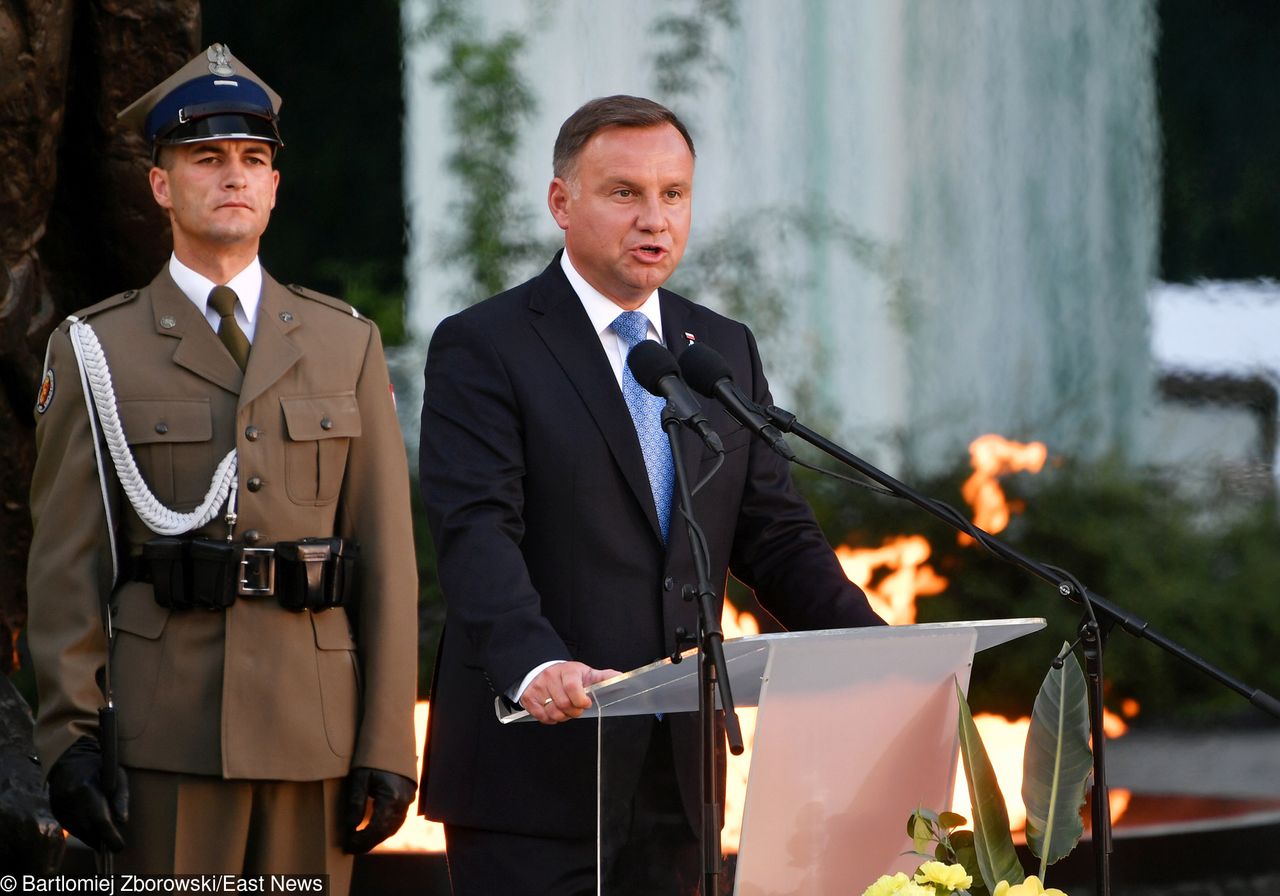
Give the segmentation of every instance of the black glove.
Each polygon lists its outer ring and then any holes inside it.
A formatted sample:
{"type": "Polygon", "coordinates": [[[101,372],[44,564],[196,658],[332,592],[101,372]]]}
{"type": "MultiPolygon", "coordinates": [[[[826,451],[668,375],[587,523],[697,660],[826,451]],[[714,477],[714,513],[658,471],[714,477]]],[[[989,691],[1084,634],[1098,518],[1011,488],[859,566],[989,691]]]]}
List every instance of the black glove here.
{"type": "Polygon", "coordinates": [[[55,817],[64,829],[95,850],[106,848],[114,852],[120,851],[126,845],[120,828],[128,820],[128,787],[124,769],[117,769],[113,793],[108,796],[102,782],[102,759],[100,747],[95,737],[84,736],[77,740],[59,757],[50,770],[48,779],[50,804],[55,817]]]}
{"type": "Polygon", "coordinates": [[[415,797],[416,784],[413,780],[397,774],[381,770],[361,767],[351,770],[345,781],[342,825],[344,850],[349,853],[365,853],[396,832],[403,823],[407,812],[415,797]],[[358,827],[365,817],[368,800],[373,802],[367,825],[362,828],[358,827]]]}

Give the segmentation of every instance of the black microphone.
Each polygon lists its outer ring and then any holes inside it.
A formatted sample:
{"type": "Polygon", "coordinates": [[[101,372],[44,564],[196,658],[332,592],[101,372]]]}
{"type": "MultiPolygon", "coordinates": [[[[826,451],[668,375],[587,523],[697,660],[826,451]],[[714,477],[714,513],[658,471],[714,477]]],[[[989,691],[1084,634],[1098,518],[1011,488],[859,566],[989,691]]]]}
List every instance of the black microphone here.
{"type": "Polygon", "coordinates": [[[679,366],[690,386],[696,391],[706,396],[716,398],[734,418],[767,442],[773,450],[789,461],[795,460],[796,456],[783,437],[780,431],[765,418],[756,404],[737,387],[733,380],[733,373],[727,362],[718,352],[701,342],[696,342],[687,347],[679,359],[679,366]]]}
{"type": "Polygon", "coordinates": [[[638,343],[629,353],[626,362],[637,382],[650,393],[667,400],[667,412],[696,431],[710,449],[718,454],[724,454],[724,447],[719,436],[702,413],[700,403],[680,376],[679,368],[674,357],[666,347],[655,341],[646,339],[638,343]]]}

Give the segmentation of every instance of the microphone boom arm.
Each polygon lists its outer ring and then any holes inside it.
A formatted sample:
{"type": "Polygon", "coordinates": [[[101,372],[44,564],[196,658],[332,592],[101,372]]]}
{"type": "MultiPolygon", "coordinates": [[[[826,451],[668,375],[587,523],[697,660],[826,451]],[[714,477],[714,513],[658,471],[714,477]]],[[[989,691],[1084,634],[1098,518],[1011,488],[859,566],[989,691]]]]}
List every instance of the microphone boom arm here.
{"type": "Polygon", "coordinates": [[[963,518],[957,519],[954,509],[925,496],[798,422],[794,415],[782,409],[771,406],[761,410],[783,432],[791,433],[952,526],[972,536],[998,557],[1055,586],[1061,596],[1077,601],[1085,598],[1092,606],[1131,634],[1148,640],[1245,697],[1254,705],[1280,718],[1280,701],[1260,689],[1252,688],[1151,628],[1148,622],[1086,588],[1082,596],[1069,576],[1026,556],[963,518]]]}

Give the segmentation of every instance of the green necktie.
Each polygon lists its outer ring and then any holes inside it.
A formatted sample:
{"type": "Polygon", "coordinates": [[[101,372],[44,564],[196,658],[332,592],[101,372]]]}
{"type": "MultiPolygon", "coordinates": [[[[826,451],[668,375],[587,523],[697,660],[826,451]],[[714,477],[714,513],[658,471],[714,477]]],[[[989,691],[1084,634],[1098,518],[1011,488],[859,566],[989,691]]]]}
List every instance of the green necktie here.
{"type": "Polygon", "coordinates": [[[221,317],[217,332],[220,339],[242,371],[246,368],[251,344],[235,319],[234,312],[238,298],[235,292],[225,285],[214,286],[209,296],[209,303],[221,317]]]}

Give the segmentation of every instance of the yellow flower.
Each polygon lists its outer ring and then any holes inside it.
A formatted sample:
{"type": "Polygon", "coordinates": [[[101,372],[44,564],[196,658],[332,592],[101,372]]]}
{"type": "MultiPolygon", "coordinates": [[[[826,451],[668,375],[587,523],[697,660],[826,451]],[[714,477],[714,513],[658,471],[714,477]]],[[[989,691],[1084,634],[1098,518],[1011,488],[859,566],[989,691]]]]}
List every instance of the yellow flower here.
{"type": "Polygon", "coordinates": [[[963,866],[959,864],[948,865],[938,861],[929,861],[922,864],[915,874],[914,880],[921,884],[937,884],[949,890],[968,889],[972,884],[972,876],[967,874],[963,866]]]}
{"type": "Polygon", "coordinates": [[[1068,896],[1064,892],[1056,888],[1045,889],[1037,876],[1030,876],[1021,884],[1010,885],[1006,880],[997,884],[992,896],[1068,896]]]}
{"type": "Polygon", "coordinates": [[[907,876],[900,872],[891,877],[886,875],[881,877],[863,892],[863,896],[895,896],[908,880],[907,876]]]}
{"type": "Polygon", "coordinates": [[[935,890],[921,886],[909,879],[906,874],[899,872],[892,876],[882,876],[874,883],[864,891],[863,896],[935,896],[935,890]]]}

